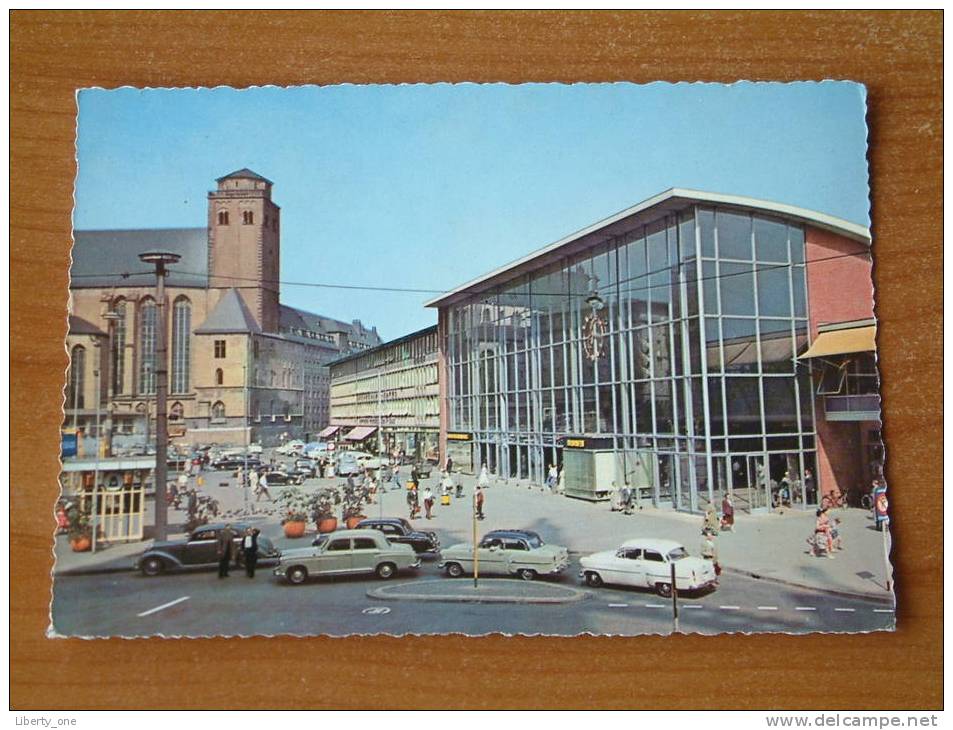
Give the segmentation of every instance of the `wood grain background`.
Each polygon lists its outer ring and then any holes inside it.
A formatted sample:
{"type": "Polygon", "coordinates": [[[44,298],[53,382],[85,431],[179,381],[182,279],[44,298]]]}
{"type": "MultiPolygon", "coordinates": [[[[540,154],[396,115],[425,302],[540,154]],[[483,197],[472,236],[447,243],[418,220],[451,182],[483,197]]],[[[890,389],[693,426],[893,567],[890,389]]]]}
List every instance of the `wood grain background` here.
{"type": "Polygon", "coordinates": [[[16,12],[11,13],[11,551],[11,708],[429,708],[936,708],[942,705],[941,298],[942,12],[431,12],[16,12]],[[797,80],[853,79],[868,84],[874,249],[889,479],[894,520],[900,630],[893,634],[794,637],[756,636],[544,639],[492,637],[198,640],[46,640],[61,398],[74,164],[75,89],[87,87],[499,81],[797,80]],[[334,661],[336,689],[316,674],[327,659],[334,661]],[[428,680],[410,682],[402,669],[424,666],[428,680]],[[224,681],[222,656],[229,656],[229,677],[252,676],[256,681],[224,681]],[[451,677],[452,691],[439,691],[437,677],[451,677]],[[827,666],[834,681],[821,682],[819,668],[827,666]]]}

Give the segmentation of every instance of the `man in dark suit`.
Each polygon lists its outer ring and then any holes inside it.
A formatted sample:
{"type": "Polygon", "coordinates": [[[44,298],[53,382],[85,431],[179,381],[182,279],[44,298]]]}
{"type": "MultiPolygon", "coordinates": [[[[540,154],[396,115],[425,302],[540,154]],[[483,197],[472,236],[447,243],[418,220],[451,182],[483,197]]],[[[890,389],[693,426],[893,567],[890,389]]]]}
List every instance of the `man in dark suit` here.
{"type": "Polygon", "coordinates": [[[245,533],[242,539],[242,548],[246,573],[248,578],[254,578],[258,554],[258,536],[261,532],[256,528],[248,528],[245,533]]]}
{"type": "Polygon", "coordinates": [[[219,563],[219,578],[229,577],[229,568],[232,557],[232,553],[234,549],[233,542],[235,535],[230,524],[226,524],[224,528],[219,533],[217,541],[216,550],[219,563]]]}

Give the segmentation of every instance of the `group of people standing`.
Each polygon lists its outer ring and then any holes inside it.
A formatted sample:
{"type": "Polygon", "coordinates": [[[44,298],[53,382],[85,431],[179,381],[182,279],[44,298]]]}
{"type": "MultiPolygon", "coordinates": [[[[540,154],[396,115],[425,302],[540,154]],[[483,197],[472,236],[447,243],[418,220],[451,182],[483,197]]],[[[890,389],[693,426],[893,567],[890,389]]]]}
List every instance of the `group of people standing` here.
{"type": "Polygon", "coordinates": [[[218,560],[218,575],[220,579],[229,577],[229,571],[232,561],[237,559],[240,551],[242,557],[247,578],[254,578],[258,559],[258,538],[260,529],[248,527],[241,536],[241,541],[236,544],[235,540],[237,536],[230,523],[226,525],[219,533],[216,548],[218,560]]]}
{"type": "Polygon", "coordinates": [[[836,518],[831,518],[826,507],[821,507],[816,512],[816,520],[813,540],[809,540],[815,557],[825,554],[827,558],[834,559],[833,552],[842,550],[843,546],[839,530],[840,520],[836,518]]]}

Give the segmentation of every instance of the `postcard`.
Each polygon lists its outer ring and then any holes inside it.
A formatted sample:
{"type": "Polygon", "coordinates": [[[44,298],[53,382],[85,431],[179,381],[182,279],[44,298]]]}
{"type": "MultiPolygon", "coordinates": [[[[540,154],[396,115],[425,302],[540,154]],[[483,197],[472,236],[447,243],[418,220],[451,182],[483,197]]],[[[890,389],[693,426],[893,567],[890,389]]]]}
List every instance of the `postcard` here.
{"type": "Polygon", "coordinates": [[[233,89],[83,89],[77,93],[77,158],[59,495],[56,505],[50,637],[89,637],[424,634],[595,635],[857,632],[894,630],[895,614],[872,271],[877,249],[870,230],[865,88],[854,82],[784,83],[359,85],[233,89]]]}

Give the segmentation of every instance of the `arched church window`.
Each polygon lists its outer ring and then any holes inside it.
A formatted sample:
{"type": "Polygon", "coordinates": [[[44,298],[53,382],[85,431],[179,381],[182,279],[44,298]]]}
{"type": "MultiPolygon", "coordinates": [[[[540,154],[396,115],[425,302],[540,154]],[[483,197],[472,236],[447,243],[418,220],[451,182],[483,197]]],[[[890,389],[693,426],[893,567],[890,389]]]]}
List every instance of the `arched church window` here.
{"type": "Polygon", "coordinates": [[[243,211],[243,224],[250,225],[254,223],[254,215],[253,211],[243,211]]]}
{"type": "Polygon", "coordinates": [[[85,407],[84,389],[85,375],[85,359],[86,351],[83,346],[77,345],[72,349],[70,361],[70,367],[66,397],[66,408],[71,409],[81,409],[85,407]]]}
{"type": "Polygon", "coordinates": [[[190,346],[191,324],[191,303],[186,297],[178,297],[174,303],[173,310],[171,393],[185,393],[189,391],[190,383],[190,346]]]}
{"type": "Polygon", "coordinates": [[[224,210],[220,210],[218,213],[218,225],[229,225],[229,216],[228,211],[224,210]]]}
{"type": "Polygon", "coordinates": [[[140,322],[139,355],[140,362],[139,375],[139,393],[147,395],[155,393],[156,385],[155,365],[157,324],[157,308],[154,300],[146,299],[140,306],[140,322]]]}
{"type": "Polygon", "coordinates": [[[212,406],[211,413],[211,419],[214,421],[224,421],[226,416],[225,411],[225,407],[224,403],[220,401],[216,401],[212,406]]]}

